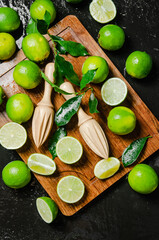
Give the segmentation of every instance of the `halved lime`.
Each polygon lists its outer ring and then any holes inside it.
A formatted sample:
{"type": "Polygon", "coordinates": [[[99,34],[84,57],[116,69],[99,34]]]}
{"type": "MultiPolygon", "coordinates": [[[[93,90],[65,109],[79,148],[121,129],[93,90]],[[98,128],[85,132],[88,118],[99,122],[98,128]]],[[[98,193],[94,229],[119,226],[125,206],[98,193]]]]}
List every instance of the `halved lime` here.
{"type": "Polygon", "coordinates": [[[43,220],[47,223],[51,223],[56,217],[58,212],[58,208],[56,204],[51,198],[47,197],[38,197],[36,201],[36,205],[38,212],[43,220]]]}
{"type": "Polygon", "coordinates": [[[101,90],[101,94],[103,101],[107,104],[111,106],[115,106],[121,104],[125,99],[127,95],[127,87],[124,81],[119,78],[114,77],[107,80],[103,85],[101,90]]]}
{"type": "Polygon", "coordinates": [[[8,122],[10,123],[6,123],[0,130],[0,143],[3,147],[7,149],[14,150],[21,148],[26,142],[27,138],[27,133],[24,127],[21,125],[17,123],[13,122],[8,122]]]}
{"type": "Polygon", "coordinates": [[[109,157],[108,159],[104,159],[99,161],[95,166],[94,171],[95,176],[100,179],[103,179],[108,178],[112,176],[118,171],[120,166],[120,162],[117,158],[113,157],[109,157]]]}
{"type": "Polygon", "coordinates": [[[38,174],[43,175],[50,175],[54,173],[56,169],[56,165],[54,161],[50,158],[47,156],[43,154],[37,153],[33,153],[35,154],[31,154],[28,159],[27,164],[31,171],[32,171],[38,174]]]}
{"type": "Polygon", "coordinates": [[[114,4],[111,0],[93,0],[90,5],[89,8],[91,16],[98,22],[101,23],[107,23],[114,19],[116,15],[116,8],[114,4]]]}
{"type": "Polygon", "coordinates": [[[68,136],[61,138],[58,142],[56,146],[56,151],[57,155],[61,161],[67,164],[72,164],[80,160],[81,157],[83,153],[83,148],[81,144],[76,138],[68,136]]]}
{"type": "Polygon", "coordinates": [[[61,200],[67,203],[74,203],[79,201],[83,196],[85,191],[85,187],[83,182],[77,177],[70,175],[68,176],[66,176],[61,179],[60,180],[57,185],[57,193],[61,200]]]}

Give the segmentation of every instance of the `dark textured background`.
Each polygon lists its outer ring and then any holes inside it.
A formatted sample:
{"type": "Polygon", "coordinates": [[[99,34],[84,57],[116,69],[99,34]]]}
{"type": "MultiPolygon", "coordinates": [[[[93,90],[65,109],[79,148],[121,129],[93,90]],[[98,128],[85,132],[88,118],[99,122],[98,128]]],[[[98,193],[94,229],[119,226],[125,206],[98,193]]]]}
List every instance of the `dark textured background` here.
{"type": "MultiPolygon", "coordinates": [[[[90,204],[86,206],[83,210],[71,217],[66,217],[59,213],[55,221],[49,225],[42,221],[37,212],[35,204],[36,198],[43,195],[48,195],[33,176],[30,185],[20,190],[14,190],[9,188],[4,185],[0,176],[0,240],[121,240],[125,239],[134,240],[159,240],[159,189],[147,196],[140,195],[131,190],[127,182],[127,177],[124,177],[90,204]]],[[[158,119],[159,119],[159,23],[158,17],[159,5],[159,0],[114,0],[117,10],[117,17],[111,22],[119,25],[125,30],[126,40],[124,47],[120,50],[116,52],[105,52],[114,63],[158,119]],[[136,80],[126,75],[124,69],[126,57],[134,50],[145,50],[152,56],[153,62],[153,70],[147,79],[140,80],[136,80]]],[[[89,13],[89,4],[91,1],[84,0],[82,4],[78,5],[72,5],[65,2],[65,0],[53,0],[57,9],[57,17],[55,22],[57,22],[67,15],[72,14],[76,15],[97,42],[98,32],[102,25],[94,21],[89,13]]],[[[10,6],[17,10],[21,18],[22,24],[24,27],[29,18],[29,7],[32,1],[23,0],[11,1],[0,0],[0,7],[5,6],[10,6]]],[[[12,160],[16,160],[20,158],[15,152],[5,150],[0,146],[0,173],[6,164],[12,160]]],[[[159,151],[145,162],[153,166],[159,173],[159,151]]],[[[21,29],[14,33],[18,47],[21,47],[22,36],[26,34],[21,25],[21,29]]]]}

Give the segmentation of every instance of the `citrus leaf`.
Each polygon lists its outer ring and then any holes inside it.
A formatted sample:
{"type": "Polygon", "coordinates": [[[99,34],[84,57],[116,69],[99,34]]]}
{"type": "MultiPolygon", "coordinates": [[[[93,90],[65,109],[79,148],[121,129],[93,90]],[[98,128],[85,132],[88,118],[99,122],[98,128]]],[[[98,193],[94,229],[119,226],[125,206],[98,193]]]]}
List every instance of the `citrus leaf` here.
{"type": "Polygon", "coordinates": [[[98,101],[93,92],[92,92],[89,99],[89,109],[90,113],[99,113],[99,111],[97,109],[98,101]]]}
{"type": "Polygon", "coordinates": [[[56,85],[59,86],[64,82],[64,79],[59,67],[56,60],[56,55],[55,58],[55,69],[53,74],[55,81],[56,85]]]}
{"type": "Polygon", "coordinates": [[[56,59],[55,60],[59,70],[60,70],[61,75],[66,78],[72,83],[78,86],[80,85],[80,81],[76,73],[75,72],[71,63],[67,61],[62,57],[57,54],[56,57],[56,59]]]}
{"type": "Polygon", "coordinates": [[[92,82],[93,79],[96,73],[97,69],[93,70],[89,70],[86,74],[84,74],[80,83],[80,89],[82,90],[85,86],[91,82],[92,82]]]}
{"type": "Polygon", "coordinates": [[[150,138],[150,136],[142,138],[141,138],[134,141],[125,149],[122,155],[122,162],[124,166],[125,167],[126,167],[132,164],[136,161],[140,154],[148,138],[150,138]]]}
{"type": "Polygon", "coordinates": [[[78,111],[82,98],[82,95],[77,95],[79,96],[76,96],[66,101],[59,109],[56,113],[55,116],[55,122],[57,126],[63,126],[67,124],[71,119],[74,114],[78,111]]]}
{"type": "Polygon", "coordinates": [[[73,94],[74,93],[70,93],[65,91],[61,89],[55,84],[52,83],[42,71],[41,72],[42,78],[46,81],[53,87],[55,91],[62,94],[69,95],[73,94]]]}
{"type": "MultiPolygon", "coordinates": [[[[66,54],[67,52],[63,46],[61,46],[57,41],[56,44],[56,49],[58,53],[62,54],[66,54]]],[[[50,35],[49,35],[52,40],[52,41],[56,42],[54,41],[59,40],[64,41],[64,39],[58,36],[50,35]]]]}
{"type": "Polygon", "coordinates": [[[26,33],[29,34],[34,33],[38,33],[37,24],[38,23],[31,18],[29,21],[29,22],[26,29],[26,33]]]}
{"type": "Polygon", "coordinates": [[[39,33],[43,34],[47,34],[48,29],[50,24],[51,18],[51,16],[49,12],[47,11],[45,11],[44,18],[45,19],[41,20],[37,19],[37,28],[39,32],[39,33]]]}
{"type": "Polygon", "coordinates": [[[59,127],[55,132],[51,138],[50,137],[49,144],[48,148],[49,150],[52,155],[53,159],[57,156],[56,151],[56,145],[59,140],[63,137],[67,136],[67,133],[65,128],[63,127],[59,127]]]}

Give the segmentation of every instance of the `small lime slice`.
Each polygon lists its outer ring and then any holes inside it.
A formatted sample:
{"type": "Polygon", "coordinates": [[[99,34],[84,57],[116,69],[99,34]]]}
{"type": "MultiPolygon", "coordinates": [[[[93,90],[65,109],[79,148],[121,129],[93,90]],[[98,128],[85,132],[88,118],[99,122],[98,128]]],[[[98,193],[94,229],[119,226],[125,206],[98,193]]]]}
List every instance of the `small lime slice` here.
{"type": "Polygon", "coordinates": [[[38,174],[43,175],[50,175],[54,173],[56,169],[56,165],[54,161],[50,158],[47,156],[43,154],[37,153],[33,153],[35,154],[31,154],[29,158],[28,159],[28,160],[27,164],[31,171],[32,171],[38,174]]]}
{"type": "Polygon", "coordinates": [[[101,94],[103,101],[107,104],[111,106],[115,106],[121,104],[125,99],[127,95],[127,87],[124,81],[119,78],[114,77],[107,80],[103,85],[101,90],[101,94]]]}
{"type": "Polygon", "coordinates": [[[91,16],[98,22],[101,23],[107,23],[114,19],[116,15],[116,8],[114,4],[111,0],[93,0],[90,5],[89,8],[91,16]]]}
{"type": "Polygon", "coordinates": [[[113,157],[109,157],[108,159],[104,159],[99,161],[95,166],[94,171],[95,176],[100,179],[103,179],[108,178],[112,176],[118,171],[120,166],[120,162],[117,158],[113,157]]]}
{"type": "Polygon", "coordinates": [[[56,204],[51,198],[47,197],[38,197],[36,201],[36,205],[38,212],[43,220],[47,223],[51,223],[56,217],[58,212],[58,208],[56,204]]]}
{"type": "Polygon", "coordinates": [[[81,157],[83,153],[83,148],[81,144],[76,138],[68,136],[61,138],[58,142],[56,146],[56,151],[57,155],[61,161],[67,164],[71,164],[75,163],[80,160],[81,157]]]}
{"type": "Polygon", "coordinates": [[[61,178],[57,185],[57,193],[61,200],[67,203],[74,203],[79,201],[83,196],[85,191],[85,187],[83,182],[77,177],[71,175],[61,178]]]}
{"type": "Polygon", "coordinates": [[[6,124],[0,129],[0,143],[3,147],[7,149],[14,150],[21,148],[26,142],[27,138],[27,133],[24,127],[21,125],[17,123],[13,122],[10,122],[6,124]]]}

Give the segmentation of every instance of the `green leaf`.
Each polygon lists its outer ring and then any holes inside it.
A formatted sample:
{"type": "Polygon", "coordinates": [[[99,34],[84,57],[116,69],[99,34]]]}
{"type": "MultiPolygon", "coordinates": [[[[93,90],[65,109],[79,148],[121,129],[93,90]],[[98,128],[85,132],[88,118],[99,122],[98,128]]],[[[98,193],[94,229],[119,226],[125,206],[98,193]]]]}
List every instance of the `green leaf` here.
{"type": "Polygon", "coordinates": [[[52,83],[42,71],[41,72],[42,78],[46,81],[53,87],[55,91],[62,94],[69,95],[74,94],[72,93],[66,92],[58,87],[57,85],[52,83]]]}
{"type": "Polygon", "coordinates": [[[56,58],[57,54],[55,57],[55,69],[53,74],[55,81],[56,85],[59,86],[64,82],[64,79],[59,67],[57,63],[56,58]]]}
{"type": "Polygon", "coordinates": [[[86,49],[82,44],[75,42],[71,41],[67,41],[55,40],[55,42],[56,42],[62,46],[66,51],[67,52],[71,55],[75,57],[81,56],[85,56],[89,55],[86,49]]]}
{"type": "Polygon", "coordinates": [[[78,111],[82,98],[83,95],[79,95],[77,96],[76,96],[66,101],[59,109],[56,113],[55,116],[55,122],[57,126],[63,126],[67,124],[71,119],[74,114],[78,111]]]}
{"type": "Polygon", "coordinates": [[[47,11],[45,11],[44,18],[45,19],[41,20],[37,19],[37,28],[39,32],[39,33],[43,34],[47,34],[48,29],[50,24],[51,18],[51,16],[49,12],[47,11]]]}
{"type": "Polygon", "coordinates": [[[98,101],[93,92],[92,92],[89,99],[89,109],[90,113],[99,113],[99,111],[97,109],[98,101]]]}
{"type": "Polygon", "coordinates": [[[122,155],[122,160],[124,167],[126,167],[132,164],[136,161],[140,154],[148,138],[150,138],[150,136],[142,138],[141,138],[134,141],[125,149],[122,155]]]}
{"type": "Polygon", "coordinates": [[[67,136],[67,133],[65,128],[63,127],[59,127],[61,128],[58,128],[49,141],[49,147],[48,145],[49,150],[52,155],[53,159],[57,156],[56,151],[56,145],[59,140],[63,137],[67,136]]]}
{"type": "Polygon", "coordinates": [[[89,70],[86,74],[84,74],[80,83],[80,88],[81,90],[88,84],[93,81],[93,79],[96,73],[97,69],[93,70],[89,70]]]}
{"type": "Polygon", "coordinates": [[[56,60],[56,64],[57,64],[61,74],[62,74],[62,76],[66,78],[72,83],[78,86],[80,85],[80,81],[77,75],[73,69],[73,67],[71,63],[67,61],[62,57],[57,54],[56,57],[55,62],[56,60]]]}
{"type": "MultiPolygon", "coordinates": [[[[57,41],[56,44],[56,49],[58,53],[62,54],[66,54],[67,52],[63,46],[61,46],[57,41]]],[[[54,41],[59,40],[64,41],[64,39],[58,36],[50,35],[49,35],[52,40],[52,41],[56,42],[54,41]]]]}
{"type": "Polygon", "coordinates": [[[31,18],[29,21],[29,22],[26,29],[26,33],[29,34],[34,33],[38,33],[37,24],[38,23],[31,18]]]}

